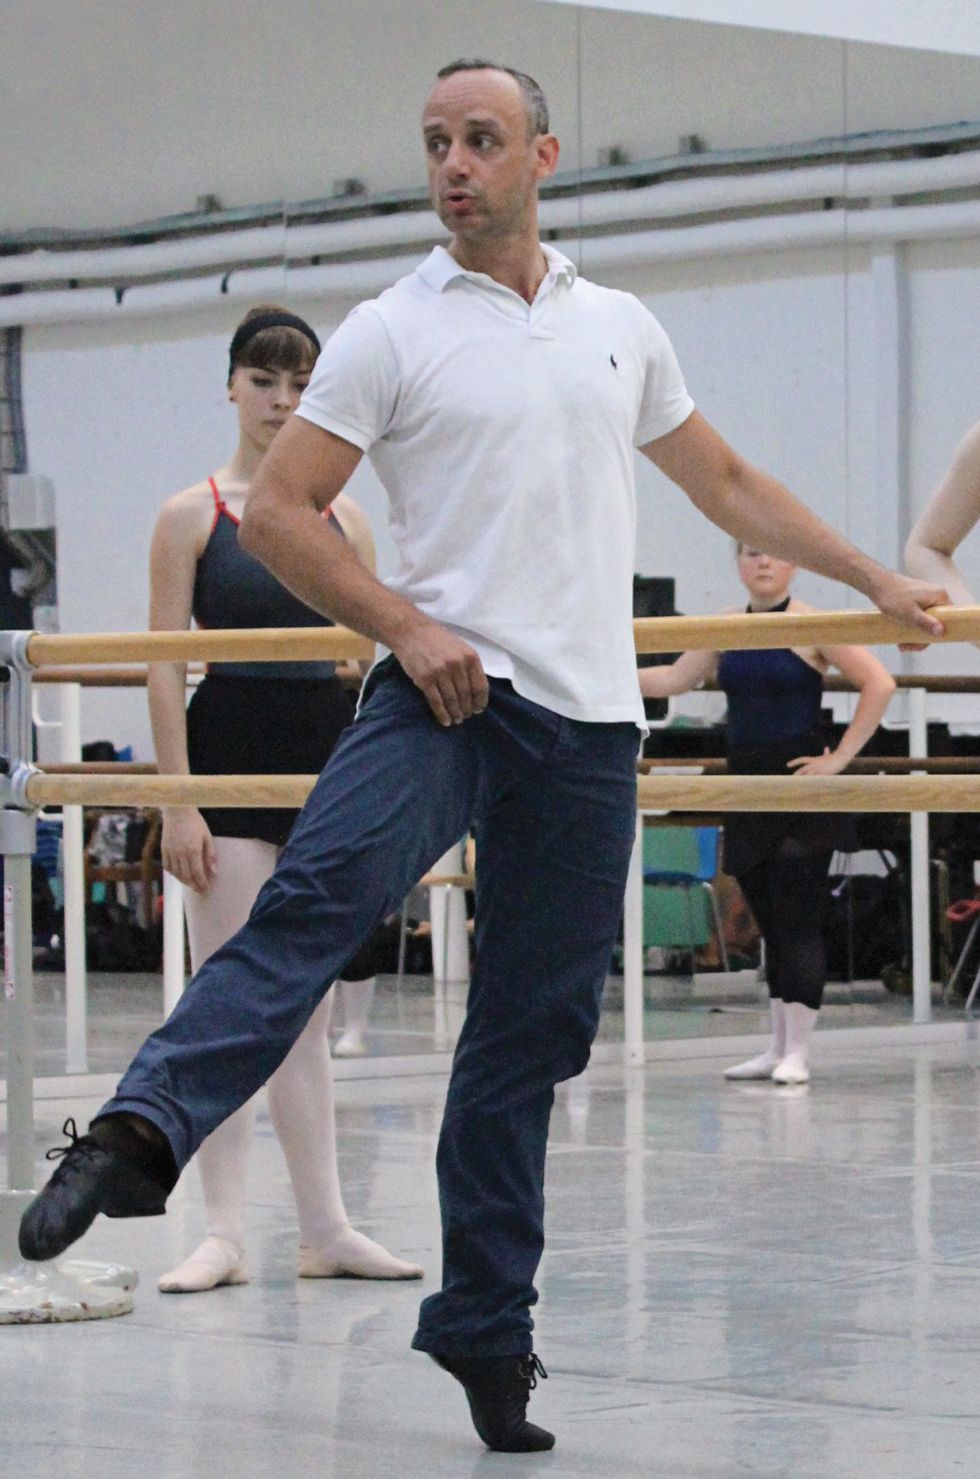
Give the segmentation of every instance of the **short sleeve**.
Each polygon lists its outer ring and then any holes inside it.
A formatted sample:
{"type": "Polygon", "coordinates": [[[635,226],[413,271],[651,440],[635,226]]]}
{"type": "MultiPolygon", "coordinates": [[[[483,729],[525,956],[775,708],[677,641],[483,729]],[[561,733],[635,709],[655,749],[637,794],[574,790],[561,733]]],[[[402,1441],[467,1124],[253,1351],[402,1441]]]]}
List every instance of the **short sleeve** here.
{"type": "Polygon", "coordinates": [[[366,451],[383,436],[391,421],[397,399],[399,375],[397,357],[381,317],[371,305],[359,305],[346,319],[324,345],[296,412],[301,417],[366,451]]]}
{"type": "Polygon", "coordinates": [[[645,366],[644,384],[634,437],[635,446],[642,446],[674,430],[684,422],[694,410],[694,403],[687,389],[681,369],[669,338],[657,319],[637,301],[637,309],[642,315],[642,325],[645,366]]]}

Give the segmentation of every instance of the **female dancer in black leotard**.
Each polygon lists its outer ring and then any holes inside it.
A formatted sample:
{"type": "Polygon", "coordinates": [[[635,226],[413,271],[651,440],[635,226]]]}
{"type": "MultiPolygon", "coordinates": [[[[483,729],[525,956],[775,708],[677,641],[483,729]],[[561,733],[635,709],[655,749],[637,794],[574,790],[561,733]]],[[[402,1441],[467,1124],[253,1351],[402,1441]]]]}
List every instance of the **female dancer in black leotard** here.
{"type": "MultiPolygon", "coordinates": [[[[256,466],[270,442],[297,406],[320,346],[304,321],[273,307],[252,310],[232,339],[228,387],[238,413],[239,437],[235,454],[211,476],[169,499],[159,517],[152,545],[150,626],[177,630],[190,625],[237,627],[324,625],[326,619],[299,602],[266,569],[237,547],[237,526],[256,466]]],[[[149,676],[150,709],[158,763],[163,773],[317,773],[354,713],[332,663],[214,663],[185,711],[185,666],[154,663],[149,676]]],[[[330,992],[267,1087],[270,1114],[287,1162],[299,1217],[298,1274],[303,1277],[415,1278],[423,1273],[349,1226],[337,1174],[332,1078],[328,1040],[330,992]]],[[[295,811],[173,808],[164,811],[162,853],[166,869],[183,882],[193,970],[242,926],[288,835],[295,811]]],[[[197,1156],[207,1213],[206,1238],[183,1263],[158,1282],[164,1292],[192,1292],[248,1280],[243,1224],[246,1169],[254,1128],[254,1102],[229,1118],[203,1144],[197,1156]]],[[[373,569],[373,546],[366,520],[352,500],[342,493],[328,514],[361,558],[373,569]]],[[[370,963],[346,971],[353,978],[370,975],[370,963]]]]}
{"type": "MultiPolygon", "coordinates": [[[[877,727],[895,687],[894,680],[869,650],[851,645],[684,654],[672,665],[640,669],[641,690],[648,697],[679,695],[715,677],[728,696],[727,748],[729,769],[736,774],[838,774],[863,747],[877,727]],[[820,714],[824,674],[833,665],[860,691],[855,715],[834,752],[823,747],[820,714]]],[[[725,870],[735,876],[752,910],[764,941],[772,1020],[772,1043],[764,1053],[725,1071],[734,1080],[770,1078],[779,1083],[803,1083],[809,1079],[808,1044],[821,1005],[826,973],[824,930],[828,867],[833,851],[854,849],[853,827],[847,817],[815,812],[731,814],[725,820],[725,870]]],[[[795,567],[755,549],[738,546],[738,569],[750,597],[748,611],[812,610],[788,593],[795,567]]]]}

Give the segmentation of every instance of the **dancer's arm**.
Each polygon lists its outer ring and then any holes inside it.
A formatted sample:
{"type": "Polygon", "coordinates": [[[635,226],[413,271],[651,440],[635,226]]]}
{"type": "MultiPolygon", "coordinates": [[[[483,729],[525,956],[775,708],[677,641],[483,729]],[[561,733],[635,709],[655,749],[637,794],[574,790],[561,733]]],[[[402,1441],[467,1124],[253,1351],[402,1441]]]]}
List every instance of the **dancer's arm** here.
{"type": "Polygon", "coordinates": [[[942,635],[942,624],[925,609],[942,603],[948,598],[942,586],[912,580],[885,569],[861,552],[799,502],[776,479],[747,463],[696,410],[680,427],[639,449],[682,489],[705,516],[740,541],[767,549],[771,554],[847,584],[869,597],[884,613],[935,636],[942,635]]]}
{"type": "Polygon", "coordinates": [[[913,527],[906,546],[906,564],[911,573],[923,579],[942,582],[948,590],[951,598],[956,604],[972,604],[974,597],[952,557],[956,549],[980,518],[980,421],[967,435],[956,451],[951,466],[913,527]]]}
{"type": "Polygon", "coordinates": [[[707,681],[713,676],[718,654],[712,651],[693,651],[681,654],[673,663],[642,668],[638,670],[639,684],[642,695],[646,698],[662,699],[687,693],[707,681]]]}
{"type": "Polygon", "coordinates": [[[854,716],[834,750],[827,749],[822,756],[802,756],[788,762],[788,767],[803,775],[831,775],[840,773],[863,748],[877,729],[896,687],[895,680],[880,661],[865,647],[832,645],[818,649],[826,664],[837,668],[845,678],[860,691],[854,716]]]}
{"type": "Polygon", "coordinates": [[[443,725],[459,722],[487,707],[488,682],[475,650],[379,582],[361,563],[342,537],[319,514],[343,489],[363,455],[356,446],[296,415],[278,432],[255,476],[239,533],[240,542],[307,605],[387,646],[425,696],[436,719],[443,725]]]}
{"type": "MultiPolygon", "coordinates": [[[[170,500],[161,511],[150,547],[150,630],[181,630],[190,628],[195,574],[202,518],[200,502],[193,489],[170,500]]],[[[147,680],[151,725],[157,762],[161,774],[189,774],[186,713],[186,662],[149,663],[147,680]]],[[[205,894],[216,876],[216,860],[213,839],[204,819],[197,807],[164,807],[160,857],[164,868],[182,883],[205,894]]]]}

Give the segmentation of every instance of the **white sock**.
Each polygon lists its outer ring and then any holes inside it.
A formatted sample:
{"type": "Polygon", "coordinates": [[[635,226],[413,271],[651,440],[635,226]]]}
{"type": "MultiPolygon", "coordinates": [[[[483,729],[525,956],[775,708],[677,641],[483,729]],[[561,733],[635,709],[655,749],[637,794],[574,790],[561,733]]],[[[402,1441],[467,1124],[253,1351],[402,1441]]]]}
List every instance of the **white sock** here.
{"type": "MultiPolygon", "coordinates": [[[[206,1238],[182,1264],[161,1277],[157,1285],[163,1292],[202,1292],[224,1284],[248,1282],[248,1272],[244,1254],[244,1212],[248,1163],[254,1136],[255,1106],[254,1099],[230,1116],[202,1143],[195,1158],[201,1182],[207,1218],[206,1238]]],[[[245,923],[258,891],[274,869],[278,849],[256,839],[214,838],[217,864],[216,879],[206,897],[185,889],[185,906],[192,967],[194,972],[245,923]]]]}
{"type": "Polygon", "coordinates": [[[735,1080],[742,1079],[748,1080],[763,1079],[771,1077],[773,1070],[785,1055],[786,1029],[785,1002],[777,998],[770,998],[770,1005],[772,1036],[770,1045],[765,1052],[725,1070],[724,1075],[727,1079],[735,1080]]]}
{"type": "Polygon", "coordinates": [[[328,994],[267,1086],[270,1114],[285,1155],[298,1212],[300,1239],[299,1274],[303,1277],[354,1277],[396,1279],[421,1277],[422,1269],[397,1258],[350,1226],[340,1187],[337,1160],[333,1080],[328,1040],[330,999],[328,994]]]}
{"type": "Polygon", "coordinates": [[[339,990],[343,1005],[345,1030],[333,1047],[335,1056],[360,1056],[367,1052],[365,1033],[376,982],[375,977],[359,981],[339,980],[333,989],[339,990]]]}
{"type": "Polygon", "coordinates": [[[774,1081],[781,1083],[806,1083],[809,1079],[808,1055],[810,1038],[818,1017],[819,1012],[798,1002],[786,1002],[785,1006],[786,1038],[784,1055],[773,1071],[774,1081]]]}

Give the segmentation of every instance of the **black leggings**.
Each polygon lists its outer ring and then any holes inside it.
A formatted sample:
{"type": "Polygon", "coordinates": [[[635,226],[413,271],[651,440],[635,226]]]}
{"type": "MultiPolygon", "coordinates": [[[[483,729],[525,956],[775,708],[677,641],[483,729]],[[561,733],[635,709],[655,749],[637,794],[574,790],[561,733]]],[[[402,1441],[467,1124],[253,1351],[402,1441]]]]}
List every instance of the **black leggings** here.
{"type": "Polygon", "coordinates": [[[829,890],[827,876],[832,853],[825,850],[813,851],[791,838],[784,838],[775,853],[736,878],[757,922],[765,944],[766,970],[770,996],[788,1002],[797,1002],[819,1011],[826,978],[826,950],[824,929],[829,890]]]}

